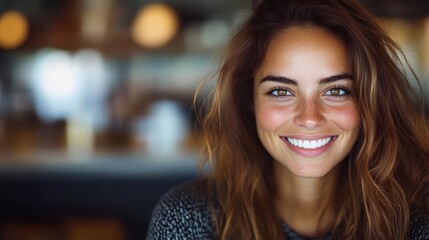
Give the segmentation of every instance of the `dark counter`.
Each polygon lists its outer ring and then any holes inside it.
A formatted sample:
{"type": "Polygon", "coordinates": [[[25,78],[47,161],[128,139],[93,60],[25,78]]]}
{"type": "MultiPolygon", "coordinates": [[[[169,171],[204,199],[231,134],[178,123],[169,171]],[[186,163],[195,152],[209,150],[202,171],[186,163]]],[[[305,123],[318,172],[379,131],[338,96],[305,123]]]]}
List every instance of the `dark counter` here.
{"type": "Polygon", "coordinates": [[[142,159],[138,160],[128,157],[113,159],[103,159],[79,162],[56,163],[50,160],[49,163],[37,164],[22,163],[18,164],[0,164],[0,187],[1,191],[0,204],[0,222],[5,223],[12,221],[50,222],[73,218],[88,219],[106,218],[115,219],[122,223],[126,232],[126,239],[144,239],[152,210],[159,199],[166,191],[172,187],[193,179],[197,176],[195,160],[190,158],[175,159],[174,161],[142,159]]]}

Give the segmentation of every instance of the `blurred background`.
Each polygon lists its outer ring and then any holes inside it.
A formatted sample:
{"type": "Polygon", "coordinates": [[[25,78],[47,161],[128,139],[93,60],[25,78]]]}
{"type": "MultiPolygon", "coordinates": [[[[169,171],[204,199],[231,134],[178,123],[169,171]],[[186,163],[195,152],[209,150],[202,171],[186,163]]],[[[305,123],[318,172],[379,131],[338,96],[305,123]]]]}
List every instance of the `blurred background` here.
{"type": "MultiPolygon", "coordinates": [[[[152,209],[157,200],[170,187],[195,178],[201,142],[201,135],[192,104],[194,93],[200,80],[217,70],[218,60],[211,56],[222,48],[232,29],[250,13],[251,0],[31,0],[0,0],[0,239],[28,240],[43,239],[92,239],[115,240],[144,238],[152,209]]],[[[410,63],[422,81],[425,92],[429,92],[428,74],[429,50],[429,0],[360,0],[377,15],[384,27],[403,48],[410,63]]]]}

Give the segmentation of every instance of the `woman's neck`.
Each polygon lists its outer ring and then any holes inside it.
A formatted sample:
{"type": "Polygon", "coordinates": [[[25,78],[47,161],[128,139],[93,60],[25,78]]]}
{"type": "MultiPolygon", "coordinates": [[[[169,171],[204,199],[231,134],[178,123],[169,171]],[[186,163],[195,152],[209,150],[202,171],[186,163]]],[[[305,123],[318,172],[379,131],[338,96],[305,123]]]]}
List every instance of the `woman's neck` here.
{"type": "Polygon", "coordinates": [[[331,230],[334,223],[335,217],[333,197],[335,193],[338,172],[337,168],[333,169],[330,173],[320,178],[304,178],[293,175],[287,168],[280,166],[275,166],[274,168],[277,187],[277,192],[275,200],[276,208],[282,219],[296,232],[301,235],[309,237],[317,237],[325,234],[331,230]]]}

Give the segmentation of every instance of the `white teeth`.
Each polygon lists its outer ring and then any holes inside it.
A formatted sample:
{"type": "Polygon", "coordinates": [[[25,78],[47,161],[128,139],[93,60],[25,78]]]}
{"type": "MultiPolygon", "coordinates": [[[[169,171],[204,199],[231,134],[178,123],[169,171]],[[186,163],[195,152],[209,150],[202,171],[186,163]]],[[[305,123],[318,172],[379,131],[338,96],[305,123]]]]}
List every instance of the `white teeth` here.
{"type": "Polygon", "coordinates": [[[331,141],[332,139],[332,137],[322,138],[324,139],[309,140],[299,139],[289,138],[288,136],[287,140],[290,141],[288,142],[295,146],[306,149],[314,149],[319,148],[325,145],[331,141]]]}

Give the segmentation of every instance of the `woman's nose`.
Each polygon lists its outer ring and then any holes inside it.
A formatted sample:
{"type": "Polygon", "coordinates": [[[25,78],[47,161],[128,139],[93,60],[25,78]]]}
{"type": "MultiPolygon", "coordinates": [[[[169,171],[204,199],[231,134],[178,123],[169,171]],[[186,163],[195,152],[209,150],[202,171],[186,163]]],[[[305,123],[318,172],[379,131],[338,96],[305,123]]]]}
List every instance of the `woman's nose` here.
{"type": "Polygon", "coordinates": [[[323,114],[323,110],[320,102],[316,99],[306,99],[304,100],[303,100],[297,105],[296,112],[294,119],[295,124],[301,127],[303,127],[310,130],[317,128],[321,126],[325,123],[326,120],[323,114]]]}

